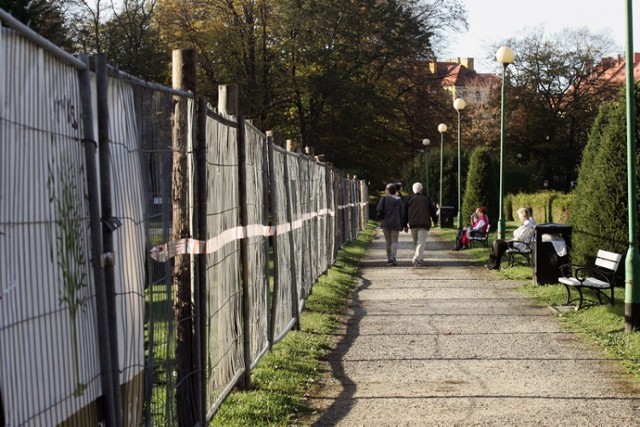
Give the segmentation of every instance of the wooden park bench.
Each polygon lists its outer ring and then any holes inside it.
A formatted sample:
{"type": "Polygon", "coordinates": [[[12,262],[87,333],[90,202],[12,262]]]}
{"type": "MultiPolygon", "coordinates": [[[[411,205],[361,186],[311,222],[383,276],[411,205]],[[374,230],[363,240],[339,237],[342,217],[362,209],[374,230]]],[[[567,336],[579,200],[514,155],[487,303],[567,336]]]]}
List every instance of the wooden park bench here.
{"type": "Polygon", "coordinates": [[[593,267],[583,266],[575,266],[568,264],[560,266],[560,271],[563,276],[558,278],[558,281],[564,285],[567,291],[567,305],[577,301],[576,311],[583,306],[585,300],[583,289],[590,289],[597,298],[599,303],[602,304],[604,299],[608,300],[611,305],[614,305],[614,277],[617,270],[622,259],[622,255],[604,250],[598,250],[597,257],[593,267]],[[572,298],[571,293],[572,289],[577,290],[578,296],[572,298]]]}
{"type": "Polygon", "coordinates": [[[475,231],[470,231],[469,234],[469,238],[471,247],[474,247],[475,243],[475,242],[479,242],[483,244],[484,247],[488,247],[488,238],[490,230],[490,224],[488,224],[486,229],[484,233],[483,232],[475,231]]]}

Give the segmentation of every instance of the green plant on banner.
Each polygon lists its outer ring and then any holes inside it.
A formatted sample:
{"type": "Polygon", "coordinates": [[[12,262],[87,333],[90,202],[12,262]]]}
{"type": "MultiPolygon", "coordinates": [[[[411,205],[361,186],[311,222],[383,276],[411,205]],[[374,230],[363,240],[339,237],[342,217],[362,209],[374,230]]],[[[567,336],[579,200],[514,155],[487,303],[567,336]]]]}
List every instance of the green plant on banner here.
{"type": "Polygon", "coordinates": [[[76,387],[74,393],[76,397],[83,395],[87,385],[80,382],[77,318],[86,301],[82,296],[81,292],[87,285],[86,259],[82,240],[84,235],[83,226],[82,202],[84,198],[78,187],[77,183],[83,175],[82,171],[78,171],[71,159],[63,158],[54,172],[50,164],[49,169],[49,187],[50,203],[54,204],[56,215],[56,247],[57,263],[62,275],[62,285],[60,289],[59,304],[68,306],[71,330],[72,347],[74,372],[76,377],[76,387]]]}

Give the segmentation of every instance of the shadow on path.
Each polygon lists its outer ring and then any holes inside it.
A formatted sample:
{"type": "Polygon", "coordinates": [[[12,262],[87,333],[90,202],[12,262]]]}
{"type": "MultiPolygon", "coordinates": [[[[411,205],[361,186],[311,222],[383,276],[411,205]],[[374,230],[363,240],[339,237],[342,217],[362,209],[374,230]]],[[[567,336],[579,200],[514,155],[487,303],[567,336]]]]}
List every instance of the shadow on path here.
{"type": "Polygon", "coordinates": [[[338,341],[335,349],[329,359],[331,370],[333,377],[339,381],[342,387],[342,391],[333,401],[330,407],[325,409],[322,416],[313,424],[318,426],[334,424],[338,420],[344,418],[349,412],[354,401],[353,397],[356,390],[356,386],[353,382],[346,374],[343,364],[343,360],[345,355],[359,336],[360,327],[360,323],[366,314],[366,310],[359,297],[359,293],[367,289],[372,285],[371,281],[365,279],[361,279],[361,284],[353,292],[350,305],[351,313],[347,321],[346,330],[340,341],[338,341]]]}

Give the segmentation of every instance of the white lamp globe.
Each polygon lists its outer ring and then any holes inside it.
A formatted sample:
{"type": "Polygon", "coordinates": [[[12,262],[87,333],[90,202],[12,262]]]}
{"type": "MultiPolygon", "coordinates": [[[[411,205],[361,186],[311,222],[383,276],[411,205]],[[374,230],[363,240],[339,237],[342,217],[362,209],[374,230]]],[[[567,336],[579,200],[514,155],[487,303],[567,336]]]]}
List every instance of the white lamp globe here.
{"type": "Polygon", "coordinates": [[[501,46],[498,50],[496,54],[496,58],[498,62],[504,65],[506,65],[510,64],[514,61],[515,57],[515,52],[510,47],[506,46],[501,46]]]}
{"type": "Polygon", "coordinates": [[[424,146],[428,146],[430,144],[430,140],[425,138],[422,142],[424,146]]]}
{"type": "Polygon", "coordinates": [[[438,131],[441,133],[443,133],[447,131],[447,127],[446,124],[442,123],[438,125],[438,131]]]}
{"type": "Polygon", "coordinates": [[[458,98],[454,100],[453,104],[454,110],[455,108],[458,112],[459,111],[463,110],[466,106],[466,102],[462,98],[458,98]]]}

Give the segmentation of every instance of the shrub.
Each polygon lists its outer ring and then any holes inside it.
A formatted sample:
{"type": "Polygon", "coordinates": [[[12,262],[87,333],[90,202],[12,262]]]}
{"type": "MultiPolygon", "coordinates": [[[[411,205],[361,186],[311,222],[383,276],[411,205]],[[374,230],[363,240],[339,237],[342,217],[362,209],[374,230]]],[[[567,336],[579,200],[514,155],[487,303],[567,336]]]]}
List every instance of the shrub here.
{"type": "Polygon", "coordinates": [[[573,227],[573,246],[572,257],[574,262],[583,263],[592,263],[598,248],[625,254],[628,246],[628,208],[626,144],[626,115],[624,102],[617,101],[603,104],[593,125],[584,151],[573,200],[569,222],[573,227]]]}
{"type": "Polygon", "coordinates": [[[485,206],[493,229],[495,230],[498,218],[498,175],[499,171],[497,161],[486,147],[478,147],[472,152],[470,160],[462,206],[463,206],[462,213],[463,222],[467,220],[478,206],[485,206]]]}
{"type": "Polygon", "coordinates": [[[521,207],[531,207],[533,211],[533,216],[537,223],[567,223],[568,217],[568,211],[571,199],[571,196],[555,191],[541,191],[539,192],[530,194],[520,193],[516,195],[511,195],[510,199],[512,212],[508,213],[514,218],[517,218],[516,211],[521,207]]]}

